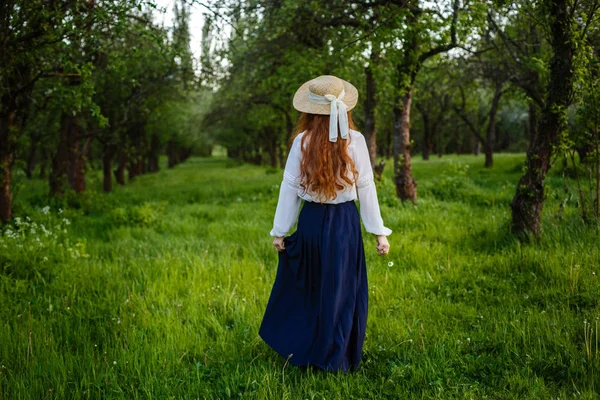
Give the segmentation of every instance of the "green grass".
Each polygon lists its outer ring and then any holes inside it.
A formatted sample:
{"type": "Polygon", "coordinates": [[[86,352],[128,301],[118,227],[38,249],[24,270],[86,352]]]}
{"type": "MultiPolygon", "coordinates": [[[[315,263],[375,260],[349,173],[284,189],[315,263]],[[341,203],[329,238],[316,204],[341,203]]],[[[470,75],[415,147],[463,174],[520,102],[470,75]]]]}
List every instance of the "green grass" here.
{"type": "Polygon", "coordinates": [[[394,194],[389,166],[378,189],[385,223],[393,230],[389,257],[377,257],[374,239],[365,234],[370,291],[367,334],[361,371],[349,375],[296,370],[263,343],[257,333],[276,272],[277,258],[269,236],[282,170],[231,164],[223,158],[194,159],[173,169],[142,177],[108,195],[99,192],[100,177],[90,173],[90,192],[80,197],[70,195],[62,203],[45,198],[46,182],[34,181],[23,184],[14,205],[26,237],[4,234],[0,240],[0,399],[84,398],[315,399],[431,398],[502,399],[598,398],[600,383],[600,356],[597,351],[600,284],[598,280],[600,255],[598,229],[581,224],[575,206],[560,207],[564,192],[558,171],[549,176],[549,197],[544,210],[544,233],[539,243],[521,244],[508,233],[510,206],[524,155],[498,154],[495,168],[485,170],[481,156],[452,156],[413,163],[420,199],[417,205],[399,203],[394,194]],[[53,234],[43,235],[40,223],[53,234]],[[50,204],[48,215],[41,209],[50,204]]]}

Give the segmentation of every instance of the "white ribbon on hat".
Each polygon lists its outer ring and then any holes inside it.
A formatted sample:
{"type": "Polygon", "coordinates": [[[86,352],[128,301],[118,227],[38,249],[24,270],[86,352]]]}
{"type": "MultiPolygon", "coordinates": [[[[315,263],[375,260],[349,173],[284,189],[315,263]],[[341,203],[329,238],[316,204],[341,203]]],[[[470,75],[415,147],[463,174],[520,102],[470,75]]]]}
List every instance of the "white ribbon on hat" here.
{"type": "Polygon", "coordinates": [[[323,105],[327,104],[331,105],[330,115],[329,138],[331,142],[337,142],[338,131],[337,127],[339,121],[339,128],[340,134],[343,139],[348,139],[348,130],[349,130],[346,104],[342,101],[345,95],[344,88],[337,97],[330,94],[326,94],[322,96],[314,93],[309,88],[309,100],[314,103],[323,105]]]}

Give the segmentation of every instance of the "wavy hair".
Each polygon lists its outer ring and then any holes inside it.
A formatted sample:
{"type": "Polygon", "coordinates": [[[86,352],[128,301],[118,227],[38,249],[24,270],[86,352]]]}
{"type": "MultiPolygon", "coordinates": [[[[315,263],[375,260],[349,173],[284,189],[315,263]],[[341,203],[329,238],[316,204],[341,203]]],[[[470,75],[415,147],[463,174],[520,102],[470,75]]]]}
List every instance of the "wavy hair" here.
{"type": "MultiPolygon", "coordinates": [[[[290,145],[298,134],[305,132],[301,140],[302,158],[300,167],[301,173],[301,179],[300,186],[304,192],[309,191],[318,195],[322,202],[337,198],[337,190],[342,190],[346,187],[352,185],[358,177],[358,172],[352,159],[347,151],[348,143],[350,137],[346,140],[340,138],[335,142],[329,142],[329,115],[324,115],[301,113],[294,134],[291,139],[290,145]]],[[[351,113],[348,112],[349,129],[356,130],[351,113]]]]}

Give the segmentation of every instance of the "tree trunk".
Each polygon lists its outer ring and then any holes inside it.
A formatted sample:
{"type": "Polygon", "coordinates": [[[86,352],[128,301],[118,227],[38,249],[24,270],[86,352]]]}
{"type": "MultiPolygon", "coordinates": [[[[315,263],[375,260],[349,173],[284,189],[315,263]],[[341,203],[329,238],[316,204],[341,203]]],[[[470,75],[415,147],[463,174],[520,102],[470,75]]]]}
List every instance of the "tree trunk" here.
{"type": "Polygon", "coordinates": [[[61,197],[64,193],[66,182],[73,186],[73,173],[72,169],[74,162],[74,155],[76,151],[74,148],[77,144],[77,137],[79,134],[78,117],[64,112],[61,117],[60,136],[56,152],[52,161],[52,166],[49,178],[50,192],[51,196],[61,197]]]}
{"type": "Polygon", "coordinates": [[[416,201],[417,197],[417,181],[412,177],[411,154],[410,129],[410,114],[413,92],[413,87],[411,86],[403,91],[404,95],[400,99],[400,105],[397,101],[393,111],[394,119],[393,154],[394,154],[394,171],[396,190],[397,196],[402,200],[416,201]]]}
{"type": "Polygon", "coordinates": [[[284,149],[282,145],[279,150],[279,162],[280,168],[284,169],[285,167],[286,162],[287,158],[287,153],[284,149]]]}
{"type": "Polygon", "coordinates": [[[129,156],[128,176],[129,180],[133,180],[136,177],[142,174],[144,170],[144,154],[145,150],[144,141],[144,129],[143,125],[137,124],[132,127],[131,131],[133,147],[132,152],[129,156]]]}
{"type": "Polygon", "coordinates": [[[473,155],[477,156],[480,154],[481,148],[481,143],[477,138],[473,139],[473,147],[472,145],[473,151],[473,155]]]}
{"type": "Polygon", "coordinates": [[[175,139],[171,138],[168,143],[167,147],[168,159],[168,168],[173,168],[177,163],[176,156],[177,158],[176,152],[175,139]]]}
{"type": "Polygon", "coordinates": [[[103,188],[104,192],[109,193],[112,191],[112,162],[113,154],[114,150],[112,146],[108,144],[104,144],[103,149],[102,163],[103,165],[103,188]]]}
{"type": "Polygon", "coordinates": [[[424,135],[423,152],[422,157],[423,155],[423,160],[430,160],[430,155],[433,151],[433,144],[434,146],[433,140],[428,111],[424,109],[421,109],[421,113],[423,121],[424,130],[423,131],[424,135]]]}
{"type": "Polygon", "coordinates": [[[14,127],[15,119],[15,112],[9,112],[7,113],[3,113],[0,117],[0,142],[3,146],[0,146],[0,221],[5,223],[12,219],[12,210],[11,193],[10,189],[11,185],[11,171],[13,155],[12,151],[13,147],[12,145],[13,139],[11,133],[14,127]]]}
{"type": "Polygon", "coordinates": [[[158,172],[160,168],[159,167],[160,143],[159,139],[157,135],[153,135],[151,139],[150,148],[148,158],[148,172],[158,172]]]}
{"type": "Polygon", "coordinates": [[[47,152],[45,146],[41,145],[40,169],[39,178],[41,179],[45,179],[46,177],[47,157],[47,152]]]}
{"type": "Polygon", "coordinates": [[[533,137],[527,153],[526,170],[518,183],[516,193],[511,203],[512,215],[512,221],[511,228],[514,233],[521,236],[525,233],[530,233],[537,237],[541,231],[541,217],[544,200],[544,181],[550,166],[553,146],[558,142],[559,136],[566,124],[566,109],[572,102],[574,71],[573,61],[575,50],[572,29],[573,22],[565,0],[548,1],[551,25],[553,57],[550,62],[550,78],[548,82],[546,101],[539,121],[537,134],[533,137]]]}
{"type": "Polygon", "coordinates": [[[74,153],[72,154],[71,173],[71,186],[75,192],[80,193],[84,192],[86,189],[85,179],[87,155],[93,139],[93,136],[88,136],[82,145],[79,144],[79,138],[76,138],[74,144],[74,153]]]}
{"type": "Polygon", "coordinates": [[[263,133],[266,143],[266,150],[269,156],[269,162],[271,167],[276,168],[278,164],[278,153],[279,147],[277,134],[275,130],[271,127],[265,127],[263,133]]]}
{"type": "Polygon", "coordinates": [[[119,185],[124,185],[125,183],[125,171],[128,159],[128,156],[126,151],[122,146],[119,150],[118,164],[117,168],[114,172],[116,181],[119,185]]]}
{"type": "Polygon", "coordinates": [[[365,115],[365,136],[369,153],[370,160],[372,168],[375,168],[377,152],[376,137],[377,133],[376,128],[375,109],[377,105],[376,92],[376,84],[371,65],[373,63],[378,59],[378,52],[372,52],[370,58],[370,64],[365,68],[366,80],[366,93],[364,105],[365,115]]]}
{"type": "Polygon", "coordinates": [[[485,148],[485,167],[493,167],[493,158],[494,146],[496,138],[495,135],[495,131],[496,119],[500,101],[503,94],[503,83],[497,83],[496,86],[490,110],[489,115],[487,130],[485,148]]]}
{"type": "Polygon", "coordinates": [[[540,110],[538,106],[534,101],[530,101],[528,109],[528,115],[529,135],[529,139],[530,145],[537,138],[539,127],[540,114],[540,110]]]}
{"type": "Polygon", "coordinates": [[[39,140],[39,136],[33,136],[32,134],[31,139],[29,147],[27,154],[27,158],[26,165],[24,169],[25,174],[28,179],[32,179],[33,173],[35,168],[36,160],[36,154],[39,140]]]}
{"type": "Polygon", "coordinates": [[[278,147],[277,143],[274,143],[269,146],[270,163],[271,167],[276,168],[278,164],[278,147]]]}

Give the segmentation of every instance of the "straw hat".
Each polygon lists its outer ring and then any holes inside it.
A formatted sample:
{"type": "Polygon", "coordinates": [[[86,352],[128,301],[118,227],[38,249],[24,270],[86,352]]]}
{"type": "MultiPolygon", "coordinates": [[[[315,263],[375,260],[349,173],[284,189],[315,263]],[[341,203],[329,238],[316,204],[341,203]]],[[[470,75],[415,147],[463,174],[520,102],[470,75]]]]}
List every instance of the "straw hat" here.
{"type": "Polygon", "coordinates": [[[296,92],[293,99],[293,105],[296,110],[306,113],[325,115],[330,115],[331,111],[331,106],[325,102],[317,103],[311,101],[311,97],[318,96],[332,95],[338,98],[343,89],[344,93],[342,100],[348,112],[356,106],[358,99],[358,90],[350,83],[335,76],[329,75],[323,75],[304,83],[296,92]]]}

